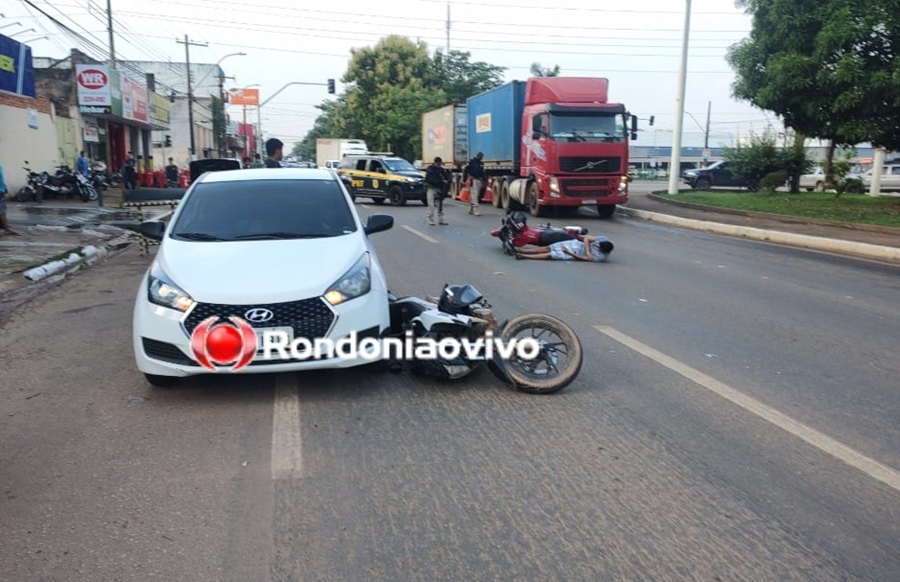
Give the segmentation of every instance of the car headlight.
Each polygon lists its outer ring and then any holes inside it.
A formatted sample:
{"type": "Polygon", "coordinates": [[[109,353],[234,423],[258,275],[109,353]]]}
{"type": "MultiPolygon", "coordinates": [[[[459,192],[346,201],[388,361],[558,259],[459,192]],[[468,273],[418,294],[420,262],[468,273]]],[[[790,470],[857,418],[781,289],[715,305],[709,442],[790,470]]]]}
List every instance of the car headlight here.
{"type": "Polygon", "coordinates": [[[630,178],[626,175],[627,176],[621,176],[620,181],[618,188],[619,193],[626,191],[628,182],[630,178]]]}
{"type": "Polygon", "coordinates": [[[154,262],[148,277],[148,299],[151,303],[179,311],[185,312],[193,306],[194,300],[183,290],[179,287],[163,272],[158,263],[154,262]]]}
{"type": "Polygon", "coordinates": [[[683,174],[685,178],[686,177],[690,177],[688,178],[696,177],[697,173],[692,171],[687,171],[683,174]]]}
{"type": "Polygon", "coordinates": [[[557,178],[552,176],[549,180],[549,187],[551,192],[559,193],[559,183],[557,178]]]}
{"type": "Polygon", "coordinates": [[[324,295],[324,299],[334,306],[366,294],[371,290],[371,279],[370,256],[368,251],[358,260],[356,264],[343,275],[337,282],[330,286],[324,295]]]}

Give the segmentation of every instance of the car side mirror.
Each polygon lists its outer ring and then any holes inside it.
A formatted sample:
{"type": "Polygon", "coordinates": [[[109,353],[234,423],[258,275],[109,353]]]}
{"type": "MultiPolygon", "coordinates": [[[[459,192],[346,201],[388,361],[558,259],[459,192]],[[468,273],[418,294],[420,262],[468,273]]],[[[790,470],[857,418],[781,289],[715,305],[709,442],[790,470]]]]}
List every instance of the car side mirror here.
{"type": "Polygon", "coordinates": [[[165,233],[166,227],[165,223],[158,221],[147,221],[141,223],[139,231],[142,236],[154,240],[161,240],[165,233]]]}
{"type": "Polygon", "coordinates": [[[393,228],[394,220],[393,216],[389,215],[376,214],[369,217],[365,226],[364,230],[367,235],[385,231],[393,228]]]}
{"type": "Polygon", "coordinates": [[[542,129],[541,125],[541,121],[539,117],[535,116],[537,117],[532,118],[532,131],[535,133],[540,133],[542,129]]]}
{"type": "Polygon", "coordinates": [[[638,140],[638,119],[636,115],[631,115],[631,140],[638,140]]]}
{"type": "Polygon", "coordinates": [[[536,131],[532,133],[532,139],[537,140],[542,138],[543,136],[542,132],[540,131],[536,131]]]}

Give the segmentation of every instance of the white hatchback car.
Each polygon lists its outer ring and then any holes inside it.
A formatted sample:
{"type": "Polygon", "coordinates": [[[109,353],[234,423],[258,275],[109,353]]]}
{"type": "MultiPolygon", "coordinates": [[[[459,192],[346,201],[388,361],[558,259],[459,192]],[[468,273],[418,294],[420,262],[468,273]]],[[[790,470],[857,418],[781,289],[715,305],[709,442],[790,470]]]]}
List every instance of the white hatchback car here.
{"type": "Polygon", "coordinates": [[[154,386],[169,385],[179,378],[223,369],[237,373],[264,373],[353,366],[370,363],[363,358],[335,354],[333,358],[261,359],[262,330],[275,328],[290,340],[305,337],[312,343],[318,338],[336,341],[355,333],[359,341],[367,337],[380,338],[390,325],[387,281],[368,235],[393,228],[393,217],[373,214],[364,226],[340,178],[331,170],[268,168],[207,172],[191,185],[168,223],[147,221],[140,226],[143,236],[161,241],[154,260],[140,283],[133,310],[133,347],[138,368],[154,386]],[[232,322],[239,333],[212,330],[232,322]],[[213,333],[218,333],[216,347],[208,343],[213,333]],[[243,365],[224,365],[237,357],[243,365]],[[256,336],[255,346],[248,340],[256,336]]]}

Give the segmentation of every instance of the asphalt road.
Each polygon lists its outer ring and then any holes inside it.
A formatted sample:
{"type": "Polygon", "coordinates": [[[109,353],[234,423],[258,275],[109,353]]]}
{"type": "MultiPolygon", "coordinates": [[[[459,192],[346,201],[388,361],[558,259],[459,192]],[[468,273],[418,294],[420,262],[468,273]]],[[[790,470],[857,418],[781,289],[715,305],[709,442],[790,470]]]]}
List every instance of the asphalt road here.
{"type": "Polygon", "coordinates": [[[0,393],[0,580],[456,581],[497,580],[895,580],[900,568],[900,407],[897,395],[900,268],[628,221],[569,220],[611,237],[617,246],[608,264],[515,261],[487,233],[499,223],[498,210],[474,218],[448,203],[450,226],[428,227],[424,207],[359,206],[364,215],[382,211],[396,216],[395,229],[373,236],[395,294],[436,294],[445,282],[473,283],[493,302],[500,317],[543,311],[572,322],[585,346],[585,365],[579,379],[559,395],[537,396],[514,393],[485,372],[460,383],[442,384],[411,377],[353,371],[195,380],[175,389],[151,389],[134,368],[130,345],[131,303],[147,259],[130,250],[19,310],[3,327],[0,393]],[[273,470],[287,461],[297,470],[286,477],[273,470]]]}

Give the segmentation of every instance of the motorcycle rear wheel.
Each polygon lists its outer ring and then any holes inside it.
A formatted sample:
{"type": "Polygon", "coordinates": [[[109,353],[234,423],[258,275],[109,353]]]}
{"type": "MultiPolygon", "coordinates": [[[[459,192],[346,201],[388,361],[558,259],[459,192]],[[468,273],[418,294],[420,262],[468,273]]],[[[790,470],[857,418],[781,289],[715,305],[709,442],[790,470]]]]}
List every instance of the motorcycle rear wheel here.
{"type": "Polygon", "coordinates": [[[519,391],[532,394],[549,394],[557,392],[571,384],[580,372],[583,362],[583,348],[577,335],[571,327],[560,319],[544,314],[526,314],[512,319],[505,325],[500,338],[506,343],[513,339],[523,339],[531,337],[543,345],[539,356],[532,360],[521,360],[515,353],[506,363],[507,372],[514,381],[519,391]],[[557,341],[547,341],[544,336],[548,333],[559,337],[557,341]],[[566,359],[563,365],[558,367],[560,356],[566,359]],[[531,330],[529,335],[521,334],[531,330]]]}

